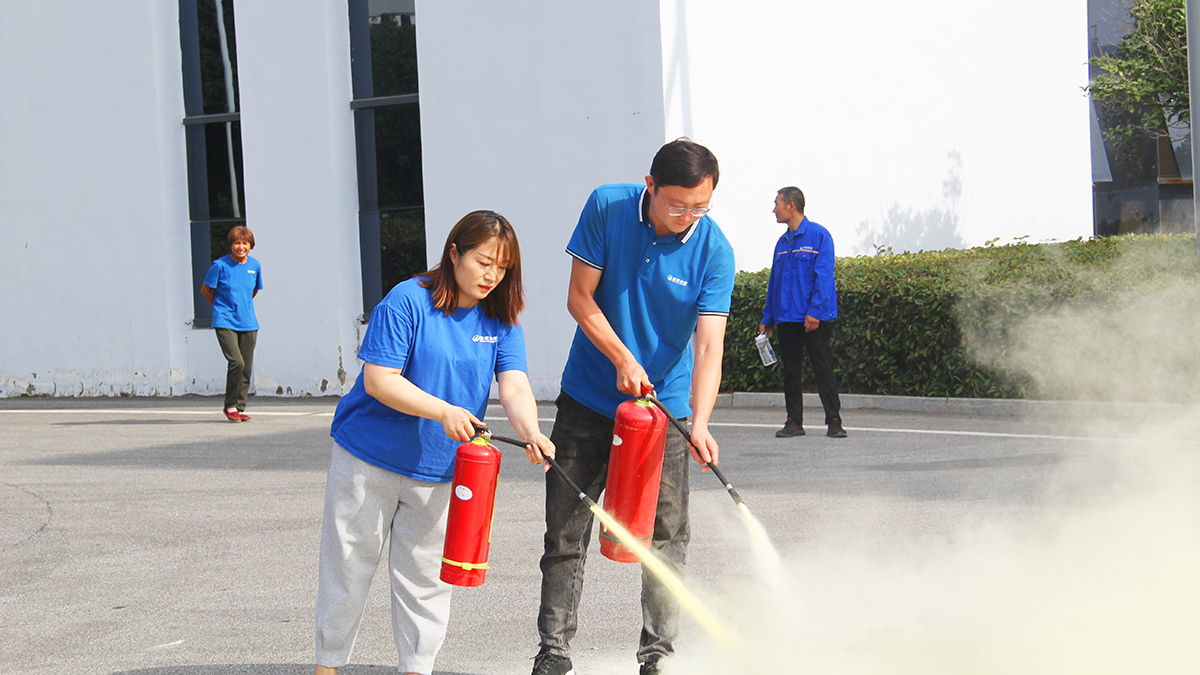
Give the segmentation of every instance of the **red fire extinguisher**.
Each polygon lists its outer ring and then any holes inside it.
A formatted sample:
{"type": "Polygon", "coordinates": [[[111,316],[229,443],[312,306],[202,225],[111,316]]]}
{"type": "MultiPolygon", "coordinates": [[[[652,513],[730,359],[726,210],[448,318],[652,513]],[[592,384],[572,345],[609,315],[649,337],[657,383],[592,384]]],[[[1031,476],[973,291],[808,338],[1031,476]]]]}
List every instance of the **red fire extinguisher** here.
{"type": "Polygon", "coordinates": [[[478,436],[460,445],[457,450],[440,577],[446,583],[459,586],[479,586],[484,583],[487,567],[495,496],[501,453],[482,436],[478,436]]]}
{"type": "MultiPolygon", "coordinates": [[[[666,415],[647,399],[641,398],[620,403],[617,410],[607,478],[603,508],[631,533],[643,547],[649,548],[652,537],[663,462],[667,421],[666,415]]],[[[637,557],[602,525],[600,535],[600,550],[605,557],[620,562],[637,562],[637,557]]]]}

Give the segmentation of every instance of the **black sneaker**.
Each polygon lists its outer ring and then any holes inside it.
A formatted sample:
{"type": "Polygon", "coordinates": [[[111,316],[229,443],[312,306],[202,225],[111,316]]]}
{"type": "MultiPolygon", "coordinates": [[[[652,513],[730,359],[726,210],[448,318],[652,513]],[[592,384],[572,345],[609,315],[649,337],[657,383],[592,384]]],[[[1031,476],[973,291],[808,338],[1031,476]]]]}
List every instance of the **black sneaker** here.
{"type": "Polygon", "coordinates": [[[802,425],[795,422],[789,417],[783,428],[779,430],[774,435],[779,438],[802,436],[806,433],[802,425]]]}
{"type": "Polygon", "coordinates": [[[827,436],[833,438],[847,438],[847,432],[843,429],[840,418],[835,418],[829,423],[828,427],[827,436]]]}
{"type": "Polygon", "coordinates": [[[546,651],[542,651],[535,657],[533,670],[531,675],[573,675],[573,669],[571,660],[566,657],[546,651]]]}
{"type": "Polygon", "coordinates": [[[661,671],[659,664],[661,659],[652,657],[641,664],[640,668],[639,675],[660,675],[661,671]]]}

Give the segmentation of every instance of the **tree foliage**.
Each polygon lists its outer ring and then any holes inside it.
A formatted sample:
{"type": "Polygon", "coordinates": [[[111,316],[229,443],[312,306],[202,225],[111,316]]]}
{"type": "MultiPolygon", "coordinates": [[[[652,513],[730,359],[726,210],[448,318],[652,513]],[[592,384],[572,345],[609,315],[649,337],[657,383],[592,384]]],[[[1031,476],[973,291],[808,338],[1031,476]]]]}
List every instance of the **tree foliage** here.
{"type": "Polygon", "coordinates": [[[1128,6],[1131,28],[1113,54],[1094,57],[1088,61],[1098,72],[1091,83],[1085,89],[1113,118],[1107,129],[1111,139],[1116,140],[1168,133],[1168,124],[1184,127],[1190,124],[1189,94],[1185,0],[1131,0],[1128,6]]]}

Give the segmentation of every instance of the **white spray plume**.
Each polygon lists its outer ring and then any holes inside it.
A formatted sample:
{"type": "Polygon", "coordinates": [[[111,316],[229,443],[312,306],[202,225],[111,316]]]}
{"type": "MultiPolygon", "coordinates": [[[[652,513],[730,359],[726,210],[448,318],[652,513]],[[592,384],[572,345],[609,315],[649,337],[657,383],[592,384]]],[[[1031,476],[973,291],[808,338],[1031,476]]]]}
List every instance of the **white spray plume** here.
{"type": "MultiPolygon", "coordinates": [[[[755,546],[758,568],[755,578],[722,594],[723,612],[749,641],[744,653],[730,656],[696,645],[673,660],[667,673],[809,675],[1106,675],[1195,673],[1200,666],[1200,496],[1200,410],[1176,404],[1133,423],[1110,419],[1071,422],[1126,439],[1073,444],[1042,498],[1018,514],[1000,511],[991,521],[964,524],[961,533],[948,539],[887,536],[849,541],[818,522],[802,546],[777,560],[771,551],[755,546]]],[[[1194,283],[1123,296],[1127,304],[1062,309],[1029,318],[1012,333],[1019,344],[1004,354],[1005,363],[1059,393],[1105,400],[1200,401],[1200,304],[1194,283]]],[[[880,514],[856,513],[864,522],[880,514]]]]}

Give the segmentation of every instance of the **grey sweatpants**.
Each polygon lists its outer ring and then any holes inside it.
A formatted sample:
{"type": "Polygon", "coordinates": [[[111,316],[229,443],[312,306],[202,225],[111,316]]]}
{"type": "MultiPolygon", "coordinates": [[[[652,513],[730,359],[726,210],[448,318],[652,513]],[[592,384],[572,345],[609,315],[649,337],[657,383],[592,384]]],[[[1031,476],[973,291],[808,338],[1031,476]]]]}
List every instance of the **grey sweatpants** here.
{"type": "Polygon", "coordinates": [[[363,614],[371,581],[382,557],[383,546],[390,533],[389,563],[393,633],[399,657],[399,672],[432,674],[434,659],[445,638],[452,587],[439,579],[451,484],[419,481],[366,463],[334,443],[328,473],[321,541],[316,616],[316,664],[336,668],[348,662],[363,614]]]}

